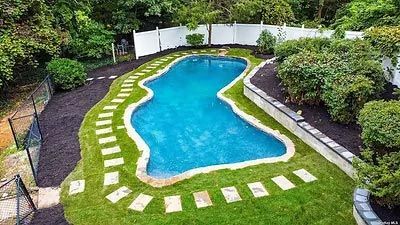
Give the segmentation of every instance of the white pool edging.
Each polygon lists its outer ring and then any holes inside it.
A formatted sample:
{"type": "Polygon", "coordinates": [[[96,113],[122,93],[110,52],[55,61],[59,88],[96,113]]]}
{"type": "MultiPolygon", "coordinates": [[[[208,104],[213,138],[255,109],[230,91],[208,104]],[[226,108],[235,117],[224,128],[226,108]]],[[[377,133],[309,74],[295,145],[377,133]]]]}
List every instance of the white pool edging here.
{"type": "MultiPolygon", "coordinates": [[[[158,71],[157,73],[138,82],[139,86],[147,91],[147,95],[137,102],[129,105],[125,110],[123,119],[128,135],[136,143],[138,150],[142,153],[137,162],[136,176],[143,182],[155,187],[161,187],[171,185],[179,181],[190,178],[197,174],[206,173],[222,169],[229,169],[233,170],[255,165],[267,163],[284,162],[288,161],[295,154],[295,147],[293,142],[286,136],[262,124],[259,120],[252,116],[247,114],[239,109],[233,101],[223,96],[223,93],[244,77],[245,77],[252,64],[245,58],[240,58],[246,60],[247,66],[243,72],[231,82],[217,93],[217,97],[230,106],[237,115],[253,126],[268,134],[272,135],[284,143],[286,147],[286,152],[283,156],[265,158],[236,163],[225,164],[196,168],[185,172],[167,179],[159,179],[152,177],[147,174],[147,165],[150,158],[150,148],[133,127],[131,123],[131,117],[136,109],[148,101],[154,96],[154,92],[149,88],[145,86],[146,83],[155,79],[165,74],[174,65],[185,58],[193,56],[203,55],[205,54],[196,54],[194,55],[187,55],[176,59],[163,69],[158,71]]],[[[240,57],[232,57],[236,59],[240,57]]]]}

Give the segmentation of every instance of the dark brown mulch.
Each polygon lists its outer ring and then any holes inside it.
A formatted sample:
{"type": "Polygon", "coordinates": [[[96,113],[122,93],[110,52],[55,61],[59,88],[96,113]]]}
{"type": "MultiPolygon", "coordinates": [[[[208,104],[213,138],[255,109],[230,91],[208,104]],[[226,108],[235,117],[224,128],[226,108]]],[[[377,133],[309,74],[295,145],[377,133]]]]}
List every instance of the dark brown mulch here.
{"type": "Polygon", "coordinates": [[[39,210],[35,212],[34,216],[30,224],[45,225],[67,225],[69,224],[66,220],[64,216],[64,210],[62,205],[58,203],[58,205],[45,209],[39,209],[39,210]]]}
{"type": "Polygon", "coordinates": [[[384,223],[385,224],[400,224],[400,206],[397,206],[391,209],[389,209],[386,207],[379,205],[374,198],[372,198],[370,204],[371,202],[371,206],[375,212],[384,223]]]}
{"type": "MultiPolygon", "coordinates": [[[[362,144],[360,136],[361,130],[360,126],[355,123],[347,124],[347,125],[334,122],[331,118],[324,105],[316,106],[304,105],[300,105],[286,101],[286,96],[280,83],[280,80],[277,76],[276,64],[268,64],[261,68],[251,80],[253,84],[264,91],[269,95],[273,97],[297,113],[301,109],[301,114],[307,122],[343,146],[353,153],[359,155],[360,151],[360,147],[362,144]]],[[[393,99],[393,94],[392,96],[393,89],[392,85],[388,85],[387,90],[382,96],[386,99],[393,99]]]]}

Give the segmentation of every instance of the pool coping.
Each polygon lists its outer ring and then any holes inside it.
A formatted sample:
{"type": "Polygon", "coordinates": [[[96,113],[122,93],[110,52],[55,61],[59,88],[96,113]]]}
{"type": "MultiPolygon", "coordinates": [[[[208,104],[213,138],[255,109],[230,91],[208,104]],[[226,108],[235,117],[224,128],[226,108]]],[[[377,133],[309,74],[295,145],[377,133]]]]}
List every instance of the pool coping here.
{"type": "Polygon", "coordinates": [[[243,72],[227,85],[217,92],[217,97],[225,103],[229,105],[234,113],[251,125],[260,130],[275,137],[285,145],[286,149],[286,153],[281,156],[275,157],[264,158],[235,163],[223,164],[196,168],[166,179],[161,179],[152,177],[147,174],[147,167],[150,156],[150,148],[142,138],[136,131],[131,124],[131,116],[139,107],[147,102],[154,96],[154,92],[149,88],[145,84],[160,77],[169,71],[171,67],[175,65],[179,62],[189,57],[203,55],[217,57],[219,57],[211,54],[190,54],[177,58],[162,69],[157,71],[154,75],[148,77],[138,82],[139,87],[147,91],[147,95],[137,102],[130,104],[125,110],[123,118],[125,127],[126,127],[128,136],[136,143],[138,150],[142,153],[137,162],[136,176],[141,181],[154,187],[162,187],[171,185],[183,180],[188,179],[198,174],[202,174],[223,169],[229,169],[234,170],[256,165],[268,163],[286,162],[295,154],[295,145],[287,136],[262,124],[258,119],[244,112],[237,107],[234,101],[224,96],[223,93],[247,75],[251,67],[251,63],[246,57],[224,56],[223,57],[242,59],[247,62],[246,68],[243,72]]]}

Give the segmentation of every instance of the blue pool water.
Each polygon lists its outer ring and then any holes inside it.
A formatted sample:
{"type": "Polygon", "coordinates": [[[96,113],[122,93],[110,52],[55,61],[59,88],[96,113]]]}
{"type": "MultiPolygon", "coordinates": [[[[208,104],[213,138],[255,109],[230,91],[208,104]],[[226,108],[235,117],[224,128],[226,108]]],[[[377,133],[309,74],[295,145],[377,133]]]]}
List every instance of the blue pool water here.
{"type": "Polygon", "coordinates": [[[145,85],[154,90],[154,97],[132,114],[131,121],[132,125],[150,148],[150,158],[147,170],[148,174],[155,178],[169,178],[195,168],[223,164],[241,162],[263,158],[280,156],[286,153],[286,147],[281,141],[270,135],[263,132],[247,123],[235,114],[228,105],[217,98],[217,92],[243,72],[246,67],[246,61],[238,59],[222,58],[208,56],[193,56],[180,61],[161,77],[145,85]]]}

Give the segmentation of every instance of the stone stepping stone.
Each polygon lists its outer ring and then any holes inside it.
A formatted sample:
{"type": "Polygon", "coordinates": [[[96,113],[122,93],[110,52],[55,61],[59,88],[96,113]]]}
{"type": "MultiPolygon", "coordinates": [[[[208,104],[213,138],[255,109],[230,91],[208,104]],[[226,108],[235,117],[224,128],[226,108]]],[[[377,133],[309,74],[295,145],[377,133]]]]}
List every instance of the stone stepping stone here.
{"type": "Polygon", "coordinates": [[[143,212],[144,210],[151,201],[153,198],[154,197],[141,193],[131,204],[128,208],[134,210],[134,211],[143,212]]]}
{"type": "Polygon", "coordinates": [[[306,170],[304,169],[300,169],[293,172],[296,175],[305,182],[311,182],[316,180],[318,179],[306,170]]]}
{"type": "Polygon", "coordinates": [[[221,188],[222,194],[223,194],[225,198],[227,203],[230,203],[240,201],[242,200],[237,190],[234,186],[230,187],[221,188]]]}
{"type": "Polygon", "coordinates": [[[113,116],[113,112],[108,112],[110,113],[100,113],[98,117],[99,118],[105,118],[112,117],[113,116]]]}
{"type": "Polygon", "coordinates": [[[148,72],[151,72],[151,70],[148,70],[146,69],[141,71],[146,73],[148,72]]]}
{"type": "Polygon", "coordinates": [[[94,78],[87,78],[86,81],[90,81],[94,80],[94,78]]]}
{"type": "Polygon", "coordinates": [[[190,53],[185,52],[183,53],[181,54],[183,55],[188,55],[190,53]]]}
{"type": "Polygon", "coordinates": [[[134,84],[132,83],[124,83],[126,84],[122,84],[121,87],[124,88],[129,87],[133,87],[134,84]]]}
{"type": "Polygon", "coordinates": [[[104,163],[104,167],[109,167],[116,166],[124,164],[124,159],[122,158],[116,158],[114,159],[105,160],[104,163]]]}
{"type": "MultiPolygon", "coordinates": [[[[168,56],[167,59],[173,59],[175,57],[168,56]]],[[[178,54],[177,56],[179,56],[178,54]]]]}
{"type": "Polygon", "coordinates": [[[96,126],[111,125],[112,124],[112,120],[101,120],[103,121],[98,121],[96,122],[96,126]]]}
{"type": "Polygon", "coordinates": [[[99,77],[96,79],[100,80],[106,78],[103,76],[99,77]]]}
{"type": "Polygon", "coordinates": [[[142,75],[145,75],[145,73],[142,73],[138,72],[134,74],[140,76],[142,75]]]}
{"type": "Polygon", "coordinates": [[[72,195],[80,193],[84,191],[85,187],[85,181],[83,180],[75,180],[77,181],[73,181],[70,183],[69,194],[70,195],[72,195]]]}
{"type": "Polygon", "coordinates": [[[203,53],[208,51],[204,50],[201,50],[202,51],[199,51],[203,53]]]}
{"type": "Polygon", "coordinates": [[[202,208],[210,206],[212,206],[212,202],[207,191],[203,191],[194,193],[193,194],[197,208],[202,208]]]}
{"type": "Polygon", "coordinates": [[[118,97],[128,97],[131,95],[127,93],[121,93],[116,96],[118,97]]]}
{"type": "Polygon", "coordinates": [[[124,81],[125,84],[132,83],[136,82],[135,81],[135,80],[128,79],[124,81]]]}
{"type": "Polygon", "coordinates": [[[99,144],[104,144],[114,142],[117,140],[115,136],[109,136],[111,137],[100,138],[99,140],[99,144]]]}
{"type": "Polygon", "coordinates": [[[122,87],[121,92],[132,92],[133,90],[133,88],[123,88],[122,87]]]}
{"type": "Polygon", "coordinates": [[[216,52],[216,50],[214,49],[212,50],[209,51],[211,52],[216,52]]]}
{"type": "Polygon", "coordinates": [[[100,135],[110,133],[112,132],[112,127],[108,127],[108,128],[99,129],[95,131],[96,135],[100,135]]]}
{"type": "Polygon", "coordinates": [[[249,183],[247,184],[252,193],[253,193],[254,197],[258,198],[261,197],[268,196],[269,194],[261,182],[255,182],[253,183],[249,183]]]}
{"type": "Polygon", "coordinates": [[[152,66],[151,67],[155,68],[159,66],[160,66],[161,63],[154,63],[150,65],[152,66]]]}
{"type": "MultiPolygon", "coordinates": [[[[146,69],[155,69],[157,67],[155,66],[150,66],[146,67],[146,69]]],[[[151,65],[153,65],[152,63],[151,65]]]]}
{"type": "MultiPolygon", "coordinates": [[[[159,59],[162,61],[165,61],[163,62],[170,60],[166,58],[159,59]]],[[[178,56],[179,56],[179,55],[178,54],[178,56]]]]}
{"type": "Polygon", "coordinates": [[[114,79],[118,76],[110,76],[109,79],[114,79]]]}
{"type": "Polygon", "coordinates": [[[105,110],[113,110],[117,109],[118,105],[108,105],[110,106],[106,106],[102,109],[105,110]]]}
{"type": "Polygon", "coordinates": [[[135,79],[139,78],[139,76],[130,76],[130,78],[135,79]]]}
{"type": "Polygon", "coordinates": [[[195,51],[192,51],[193,54],[197,54],[199,52],[195,51]]]}
{"type": "Polygon", "coordinates": [[[182,211],[181,198],[179,195],[177,196],[172,196],[164,197],[165,207],[165,212],[168,213],[177,212],[182,211]]]}
{"type": "Polygon", "coordinates": [[[115,172],[105,173],[104,178],[104,186],[112,185],[114,184],[118,184],[119,182],[119,172],[117,171],[115,172]]]}
{"type": "Polygon", "coordinates": [[[125,126],[117,126],[117,129],[125,129],[125,126]]]}
{"type": "Polygon", "coordinates": [[[117,98],[115,99],[114,99],[110,102],[116,103],[120,103],[124,102],[125,99],[117,98]]]}
{"type": "Polygon", "coordinates": [[[113,203],[115,203],[117,202],[131,193],[132,191],[128,188],[124,186],[123,186],[118,189],[110,194],[106,196],[107,199],[113,203]]]}
{"type": "Polygon", "coordinates": [[[104,155],[108,155],[117,153],[121,152],[121,150],[119,146],[115,146],[115,147],[106,148],[101,150],[103,156],[104,155]]]}
{"type": "Polygon", "coordinates": [[[279,176],[272,178],[272,181],[276,184],[283,190],[287,190],[291,189],[295,187],[295,185],[285,177],[281,175],[282,176],[279,176]]]}
{"type": "MultiPolygon", "coordinates": [[[[176,57],[179,57],[181,55],[178,54],[176,54],[172,56],[176,57]]],[[[169,59],[170,59],[174,57],[166,57],[169,59]]]]}

